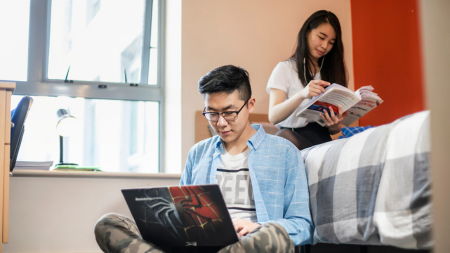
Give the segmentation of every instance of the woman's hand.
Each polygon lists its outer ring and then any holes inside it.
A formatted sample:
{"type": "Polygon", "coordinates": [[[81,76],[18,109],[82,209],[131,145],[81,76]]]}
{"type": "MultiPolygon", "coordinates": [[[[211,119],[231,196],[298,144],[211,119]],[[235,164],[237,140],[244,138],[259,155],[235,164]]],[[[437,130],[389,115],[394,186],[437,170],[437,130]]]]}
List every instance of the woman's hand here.
{"type": "Polygon", "coordinates": [[[237,218],[238,219],[233,220],[233,224],[237,233],[238,233],[239,238],[247,234],[257,228],[261,226],[261,225],[257,223],[253,223],[248,221],[237,218]]]}
{"type": "Polygon", "coordinates": [[[277,124],[290,116],[306,98],[309,98],[320,94],[325,91],[324,87],[330,86],[330,83],[325,81],[319,80],[312,80],[306,87],[292,96],[286,100],[286,95],[287,95],[285,91],[273,88],[270,89],[269,110],[269,121],[273,124],[277,124]]]}
{"type": "MultiPolygon", "coordinates": [[[[331,135],[335,134],[341,131],[342,125],[341,127],[341,123],[346,116],[347,116],[349,112],[348,111],[344,113],[343,112],[341,105],[339,105],[338,108],[338,114],[334,116],[334,113],[330,113],[333,115],[329,115],[329,114],[325,109],[323,113],[323,114],[320,115],[324,120],[326,123],[328,128],[331,135]]],[[[334,112],[330,105],[329,110],[330,112],[334,112]]]]}
{"type": "Polygon", "coordinates": [[[326,87],[330,85],[330,83],[322,80],[313,80],[309,82],[309,83],[304,89],[300,91],[301,95],[301,97],[305,99],[308,98],[314,97],[320,94],[325,92],[325,88],[323,87],[326,87]]]}

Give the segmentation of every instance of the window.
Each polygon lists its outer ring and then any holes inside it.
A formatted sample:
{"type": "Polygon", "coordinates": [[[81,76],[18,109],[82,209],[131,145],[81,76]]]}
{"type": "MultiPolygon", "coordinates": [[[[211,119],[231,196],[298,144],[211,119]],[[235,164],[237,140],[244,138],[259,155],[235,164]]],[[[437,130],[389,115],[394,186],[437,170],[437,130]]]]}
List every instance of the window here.
{"type": "Polygon", "coordinates": [[[70,80],[93,81],[124,83],[148,83],[148,80],[143,80],[141,72],[144,36],[145,0],[123,1],[110,1],[88,0],[84,3],[80,1],[65,0],[63,1],[53,1],[51,9],[51,19],[49,53],[48,78],[64,80],[66,75],[70,80]],[[67,76],[69,67],[70,71],[67,76]]]}
{"type": "Polygon", "coordinates": [[[0,41],[0,56],[9,60],[1,62],[0,80],[16,81],[16,86],[11,107],[15,107],[24,95],[32,96],[34,101],[27,119],[25,132],[17,160],[34,161],[52,160],[55,164],[59,162],[59,136],[55,131],[57,120],[56,110],[65,109],[78,120],[78,131],[69,137],[64,137],[64,162],[77,163],[82,166],[100,166],[103,171],[156,173],[162,171],[163,141],[160,137],[163,124],[164,97],[161,70],[162,41],[159,35],[163,28],[163,4],[162,0],[122,0],[116,1],[94,0],[43,0],[37,1],[22,0],[1,2],[0,12],[8,16],[0,15],[0,19],[13,20],[18,22],[0,22],[0,31],[14,37],[16,41],[0,41]]]}
{"type": "Polygon", "coordinates": [[[28,51],[28,35],[29,13],[30,0],[18,0],[14,1],[0,1],[0,34],[2,34],[2,38],[0,41],[0,65],[0,80],[8,80],[27,81],[27,67],[28,61],[27,57],[28,51]]]}
{"type": "MultiPolygon", "coordinates": [[[[32,110],[27,119],[23,144],[20,149],[18,160],[36,161],[43,160],[52,160],[56,164],[59,160],[59,136],[55,131],[57,122],[56,111],[62,107],[77,119],[78,125],[73,134],[63,138],[64,162],[76,163],[88,166],[99,166],[104,170],[118,172],[138,172],[157,173],[159,159],[158,155],[159,143],[158,137],[159,103],[155,102],[111,100],[62,97],[53,97],[35,96],[33,100],[32,110]]],[[[12,107],[17,106],[22,96],[12,96],[12,107]]]]}

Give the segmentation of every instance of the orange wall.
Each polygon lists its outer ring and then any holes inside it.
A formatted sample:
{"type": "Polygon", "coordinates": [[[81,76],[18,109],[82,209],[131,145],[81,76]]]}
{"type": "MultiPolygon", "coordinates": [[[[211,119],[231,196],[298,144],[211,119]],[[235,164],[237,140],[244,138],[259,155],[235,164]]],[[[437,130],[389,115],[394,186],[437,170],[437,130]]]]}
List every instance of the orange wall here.
{"type": "Polygon", "coordinates": [[[369,0],[365,1],[357,0],[351,0],[352,31],[353,41],[354,84],[356,90],[362,86],[371,85],[375,88],[374,92],[378,93],[383,100],[383,104],[360,119],[360,126],[370,125],[374,126],[389,123],[400,117],[419,111],[424,110],[424,91],[422,81],[421,55],[420,47],[419,10],[416,0],[369,0]]]}

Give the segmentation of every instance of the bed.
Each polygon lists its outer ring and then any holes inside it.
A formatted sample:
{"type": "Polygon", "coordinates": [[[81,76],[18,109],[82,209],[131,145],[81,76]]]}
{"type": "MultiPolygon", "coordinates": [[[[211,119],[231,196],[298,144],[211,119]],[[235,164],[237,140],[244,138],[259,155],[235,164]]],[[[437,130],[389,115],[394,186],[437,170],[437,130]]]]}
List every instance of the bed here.
{"type": "Polygon", "coordinates": [[[391,123],[366,130],[349,138],[341,139],[315,146],[301,151],[307,171],[310,196],[311,212],[315,226],[314,243],[354,244],[375,245],[389,245],[407,249],[430,249],[433,245],[431,234],[432,223],[430,198],[431,194],[429,169],[430,163],[429,111],[424,111],[403,117],[391,123]]]}
{"type": "MultiPolygon", "coordinates": [[[[372,128],[348,138],[338,139],[339,135],[333,136],[333,141],[302,150],[301,154],[307,170],[312,218],[316,228],[314,234],[313,243],[372,245],[387,245],[407,249],[430,249],[433,245],[431,234],[432,223],[430,198],[431,194],[429,168],[430,163],[429,110],[406,116],[388,124],[372,128]]],[[[207,122],[199,111],[196,115],[196,141],[211,137],[207,122]]],[[[262,124],[268,134],[276,132],[267,120],[267,115],[261,114],[254,116],[250,115],[250,121],[254,123],[267,122],[262,124]]]]}

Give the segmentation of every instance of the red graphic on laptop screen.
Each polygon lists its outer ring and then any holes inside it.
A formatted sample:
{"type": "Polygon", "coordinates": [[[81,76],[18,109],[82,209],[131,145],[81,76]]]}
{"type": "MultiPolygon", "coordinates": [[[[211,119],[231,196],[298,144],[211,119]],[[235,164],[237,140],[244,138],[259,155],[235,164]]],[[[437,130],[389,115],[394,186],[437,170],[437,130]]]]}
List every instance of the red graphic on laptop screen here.
{"type": "Polygon", "coordinates": [[[224,209],[220,210],[216,204],[216,203],[211,200],[211,193],[203,190],[202,186],[190,186],[185,188],[173,187],[169,188],[171,195],[186,231],[187,235],[200,232],[207,234],[210,233],[216,233],[216,227],[222,223],[222,219],[225,215],[223,213],[224,209]]]}
{"type": "Polygon", "coordinates": [[[178,246],[195,245],[199,246],[214,245],[227,245],[237,241],[237,237],[220,190],[217,185],[205,185],[201,186],[182,186],[155,188],[123,190],[124,195],[143,238],[155,241],[157,245],[167,245],[178,246]]]}

